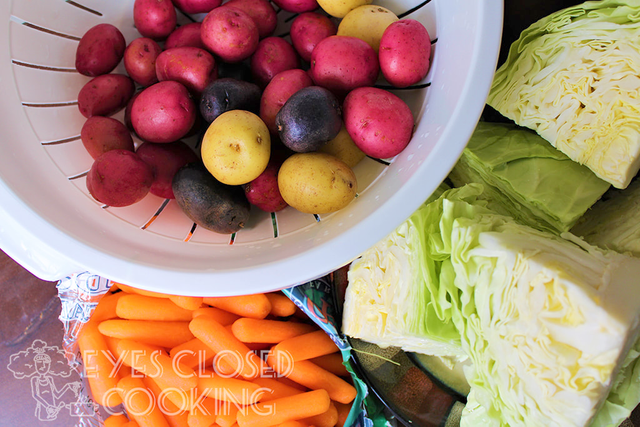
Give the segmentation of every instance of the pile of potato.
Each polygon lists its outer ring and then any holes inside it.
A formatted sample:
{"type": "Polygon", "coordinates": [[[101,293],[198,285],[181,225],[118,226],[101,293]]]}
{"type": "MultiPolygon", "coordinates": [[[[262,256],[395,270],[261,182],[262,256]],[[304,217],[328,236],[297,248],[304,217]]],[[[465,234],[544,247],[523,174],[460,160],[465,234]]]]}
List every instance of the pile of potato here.
{"type": "Polygon", "coordinates": [[[394,87],[403,88],[420,82],[429,71],[431,47],[430,35],[420,21],[401,19],[385,8],[368,4],[372,0],[276,0],[277,7],[296,14],[287,37],[274,36],[278,12],[268,0],[173,0],[136,0],[133,9],[134,23],[141,36],[127,45],[121,32],[111,24],[101,24],[90,29],[79,42],[75,66],[80,73],[93,77],[79,92],[78,107],[87,120],[80,135],[87,150],[95,160],[87,178],[87,188],[95,199],[109,206],[128,206],[151,193],[164,198],[175,198],[187,216],[202,227],[221,233],[235,233],[247,222],[251,204],[271,213],[290,206],[303,212],[317,214],[334,212],[347,206],[356,196],[357,182],[352,168],[366,156],[383,160],[394,157],[406,147],[412,136],[415,119],[406,103],[390,91],[375,86],[380,74],[394,87]],[[204,16],[202,20],[178,27],[176,8],[184,13],[204,16]],[[198,154],[182,140],[198,136],[198,154]],[[125,108],[125,124],[109,116],[125,108]],[[122,60],[127,74],[112,73],[122,60]],[[131,131],[144,141],[136,150],[131,131]]]}

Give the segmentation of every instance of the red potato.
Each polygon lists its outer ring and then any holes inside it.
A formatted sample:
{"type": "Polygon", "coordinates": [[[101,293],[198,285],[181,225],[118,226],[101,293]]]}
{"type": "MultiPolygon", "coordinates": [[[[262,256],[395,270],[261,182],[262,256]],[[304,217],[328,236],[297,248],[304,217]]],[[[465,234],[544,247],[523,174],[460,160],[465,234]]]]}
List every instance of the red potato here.
{"type": "Polygon", "coordinates": [[[153,179],[153,174],[150,166],[146,163],[134,152],[126,150],[111,150],[96,158],[87,175],[86,181],[87,189],[96,200],[109,206],[116,207],[128,206],[142,200],[149,192],[153,179]]]}
{"type": "Polygon", "coordinates": [[[252,18],[258,29],[259,35],[261,39],[272,35],[277,27],[277,13],[269,1],[265,0],[231,0],[224,5],[242,10],[252,18]]]}
{"type": "Polygon", "coordinates": [[[327,16],[312,12],[307,12],[300,15],[293,20],[290,30],[290,35],[292,44],[302,59],[308,62],[311,60],[311,54],[316,45],[322,40],[331,36],[336,35],[337,31],[337,26],[327,16]]]}
{"type": "Polygon", "coordinates": [[[171,0],[135,0],[133,10],[133,18],[135,27],[142,36],[157,40],[163,40],[167,38],[172,31],[176,28],[177,22],[177,15],[175,9],[171,0]]]}
{"type": "Polygon", "coordinates": [[[403,100],[390,92],[382,89],[370,87],[362,87],[351,91],[344,100],[343,107],[343,117],[345,126],[354,143],[367,155],[379,159],[391,158],[399,154],[408,144],[413,133],[414,121],[411,110],[403,100]]]}
{"type": "Polygon", "coordinates": [[[358,87],[371,86],[376,82],[379,71],[378,55],[370,45],[357,37],[334,35],[321,40],[312,53],[309,72],[316,85],[324,87],[339,97],[343,97],[350,91],[358,87]]]}
{"type": "Polygon", "coordinates": [[[279,190],[277,177],[279,169],[283,161],[272,157],[269,162],[265,170],[256,178],[244,186],[244,190],[248,201],[253,205],[266,212],[277,212],[289,206],[283,198],[279,190]]]}
{"type": "Polygon", "coordinates": [[[158,57],[163,51],[159,44],[150,38],[141,37],[133,40],[126,48],[124,54],[124,63],[125,69],[129,76],[137,83],[142,86],[150,86],[158,81],[156,73],[156,61],[158,57]]]}
{"type": "Polygon", "coordinates": [[[192,128],[196,120],[197,108],[186,87],[180,83],[173,81],[164,81],[155,84],[143,90],[136,98],[131,107],[131,120],[133,128],[140,138],[148,142],[163,143],[174,142],[185,136],[192,128]]]}
{"type": "Polygon", "coordinates": [[[164,47],[166,50],[177,47],[188,47],[188,46],[206,49],[206,48],[202,42],[201,35],[201,22],[195,22],[177,27],[166,39],[164,47]]]}
{"type": "Polygon", "coordinates": [[[83,35],[78,44],[76,51],[75,67],[79,73],[90,77],[95,77],[103,74],[107,74],[114,70],[121,60],[122,60],[126,44],[125,38],[118,28],[108,23],[99,24],[91,28],[83,35]]]}
{"type": "Polygon", "coordinates": [[[128,102],[125,108],[124,112],[124,116],[123,120],[125,125],[130,131],[134,131],[133,124],[132,126],[131,119],[131,108],[133,104],[134,101],[141,92],[141,90],[136,92],[135,92],[128,102]]]}
{"type": "Polygon", "coordinates": [[[430,66],[431,42],[427,29],[418,21],[411,19],[403,19],[393,23],[384,31],[380,43],[379,58],[381,71],[386,80],[393,86],[403,88],[418,83],[426,76],[430,66]]]}
{"type": "Polygon", "coordinates": [[[270,132],[275,135],[278,133],[275,122],[277,114],[289,98],[299,90],[313,85],[313,81],[306,72],[300,69],[292,69],[281,72],[274,77],[263,91],[260,104],[260,117],[267,126],[270,132]]]}
{"type": "Polygon", "coordinates": [[[296,13],[300,13],[309,12],[314,10],[318,8],[319,6],[316,0],[274,0],[274,3],[282,9],[289,12],[296,13]]]}
{"type": "Polygon", "coordinates": [[[86,120],[81,130],[81,140],[88,153],[95,159],[106,152],[116,149],[122,149],[134,152],[135,147],[130,132],[123,123],[113,118],[98,116],[93,116],[86,120]]]}
{"type": "Polygon", "coordinates": [[[88,118],[94,116],[109,116],[116,113],[126,106],[128,102],[133,95],[135,89],[135,85],[132,79],[126,75],[118,74],[106,74],[95,77],[85,84],[81,89],[78,95],[78,107],[82,115],[88,118]]]}
{"type": "Polygon", "coordinates": [[[259,42],[257,49],[251,58],[251,65],[252,73],[255,83],[264,88],[271,80],[275,75],[283,71],[300,67],[300,60],[295,50],[291,44],[282,38],[278,37],[267,37],[259,42]]]}
{"type": "Polygon", "coordinates": [[[256,25],[249,15],[241,10],[228,6],[224,6],[214,9],[208,13],[202,22],[201,33],[202,40],[207,49],[219,57],[224,61],[233,63],[242,61],[248,58],[253,54],[257,47],[259,42],[259,33],[256,25]]]}
{"type": "Polygon", "coordinates": [[[217,66],[214,58],[208,51],[194,47],[178,47],[163,51],[158,57],[156,64],[156,73],[159,81],[164,81],[169,80],[176,81],[184,85],[189,91],[195,95],[201,94],[205,87],[210,83],[217,78],[217,66]]]}
{"type": "Polygon", "coordinates": [[[188,14],[208,13],[215,8],[221,5],[222,0],[172,0],[175,6],[182,11],[188,14]]]}
{"type": "Polygon", "coordinates": [[[150,166],[152,170],[154,178],[153,182],[150,188],[150,193],[163,198],[174,199],[175,197],[172,188],[172,181],[175,174],[180,168],[188,163],[198,161],[198,157],[192,149],[182,141],[176,141],[176,142],[160,144],[146,142],[141,145],[136,152],[140,158],[150,166]]]}

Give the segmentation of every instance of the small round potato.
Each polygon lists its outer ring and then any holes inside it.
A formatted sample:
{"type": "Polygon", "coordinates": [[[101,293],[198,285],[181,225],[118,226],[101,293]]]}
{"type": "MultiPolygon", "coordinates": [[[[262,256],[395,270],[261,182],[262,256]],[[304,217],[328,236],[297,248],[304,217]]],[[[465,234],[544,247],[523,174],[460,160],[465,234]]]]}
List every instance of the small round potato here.
{"type": "Polygon", "coordinates": [[[366,5],[371,4],[373,0],[318,0],[318,3],[323,10],[330,15],[337,18],[342,18],[346,16],[350,11],[362,5],[366,5]]]}
{"type": "Polygon", "coordinates": [[[282,165],[278,174],[278,185],[281,195],[288,204],[303,213],[322,214],[334,212],[346,207],[355,197],[357,189],[356,176],[350,167],[340,160],[330,154],[316,152],[297,153],[289,157],[282,165]]]}
{"type": "Polygon", "coordinates": [[[201,155],[204,164],[208,171],[219,181],[228,185],[240,185],[248,183],[258,177],[266,168],[269,161],[271,149],[271,143],[269,131],[265,124],[256,114],[243,110],[232,110],[219,115],[208,128],[202,140],[201,155]]]}
{"type": "Polygon", "coordinates": [[[389,25],[399,20],[399,19],[394,13],[387,9],[376,5],[364,5],[356,8],[351,11],[343,18],[338,27],[337,31],[337,35],[350,36],[360,38],[366,42],[378,53],[381,39],[384,32],[389,25]]]}
{"type": "Polygon", "coordinates": [[[341,160],[351,168],[355,167],[358,163],[366,157],[366,154],[361,150],[356,145],[343,124],[342,128],[336,137],[319,148],[318,151],[333,155],[334,156],[341,160]]]}

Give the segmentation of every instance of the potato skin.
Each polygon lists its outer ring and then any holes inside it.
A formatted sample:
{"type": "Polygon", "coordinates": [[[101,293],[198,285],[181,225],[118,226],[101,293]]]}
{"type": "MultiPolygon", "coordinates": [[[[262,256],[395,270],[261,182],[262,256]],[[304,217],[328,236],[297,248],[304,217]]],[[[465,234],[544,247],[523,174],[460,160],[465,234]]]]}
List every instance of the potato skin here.
{"type": "Polygon", "coordinates": [[[271,80],[262,93],[260,104],[260,116],[272,134],[276,135],[278,131],[275,123],[277,114],[291,96],[298,91],[302,89],[313,85],[313,81],[306,72],[300,69],[291,69],[279,73],[271,80]]]}
{"type": "Polygon", "coordinates": [[[153,174],[150,167],[134,152],[126,150],[111,150],[96,158],[87,175],[86,182],[87,188],[92,196],[98,201],[112,207],[119,207],[128,206],[141,200],[148,194],[153,180],[153,174]]]}
{"type": "Polygon", "coordinates": [[[141,37],[133,40],[126,48],[124,54],[124,65],[128,75],[137,83],[144,87],[151,85],[159,81],[156,72],[156,63],[158,56],[162,53],[162,49],[159,44],[150,38],[141,37]]]}
{"type": "Polygon", "coordinates": [[[205,50],[195,47],[178,47],[165,50],[158,57],[156,63],[156,73],[159,81],[173,80],[183,84],[190,92],[196,96],[200,95],[209,83],[217,78],[217,65],[213,56],[205,50]]]}
{"type": "Polygon", "coordinates": [[[88,153],[95,159],[104,153],[111,150],[118,149],[128,150],[133,152],[135,148],[130,132],[124,124],[117,120],[111,117],[93,116],[86,120],[81,130],[81,139],[84,146],[88,153]]]}
{"type": "Polygon", "coordinates": [[[160,143],[174,142],[186,135],[194,125],[197,113],[195,104],[185,86],[175,81],[164,81],[155,84],[143,90],[136,98],[131,107],[131,120],[133,128],[140,138],[146,141],[160,143]]]}
{"type": "Polygon", "coordinates": [[[327,17],[318,13],[312,12],[307,12],[301,14],[293,20],[290,30],[290,36],[293,46],[303,60],[309,62],[311,59],[311,54],[316,45],[322,40],[331,36],[336,35],[337,31],[336,25],[327,17]]]}
{"type": "Polygon", "coordinates": [[[126,106],[133,95],[135,88],[133,80],[128,76],[121,74],[106,74],[95,77],[85,84],[81,89],[78,95],[78,107],[82,115],[88,118],[94,116],[109,116],[119,111],[126,106]]]}
{"type": "Polygon", "coordinates": [[[202,49],[206,49],[201,38],[201,22],[194,22],[188,24],[179,26],[169,35],[165,41],[165,50],[177,47],[184,47],[188,46],[201,48],[202,49]]]}
{"type": "Polygon", "coordinates": [[[343,124],[342,128],[335,138],[321,146],[318,151],[332,155],[336,157],[352,168],[353,168],[362,160],[366,157],[365,153],[360,150],[354,142],[343,124]]]}
{"type": "Polygon", "coordinates": [[[202,40],[207,49],[219,57],[224,61],[233,63],[241,61],[248,58],[253,54],[257,47],[259,42],[259,34],[257,26],[248,14],[241,10],[226,5],[217,8],[208,13],[202,22],[201,33],[202,40]]]}
{"type": "Polygon", "coordinates": [[[215,179],[200,162],[186,164],[176,172],[172,184],[172,188],[178,204],[186,215],[198,225],[215,232],[223,234],[229,234],[239,231],[249,219],[250,205],[245,196],[242,187],[225,185],[215,179]]]}
{"type": "Polygon", "coordinates": [[[411,110],[404,101],[392,93],[382,89],[370,87],[357,88],[348,94],[343,103],[343,116],[346,129],[356,145],[367,155],[379,159],[391,158],[400,153],[408,144],[413,133],[414,121],[411,110]]]}
{"type": "Polygon", "coordinates": [[[388,26],[399,19],[394,13],[387,9],[376,5],[364,5],[356,8],[351,11],[343,18],[338,27],[337,34],[340,35],[356,37],[361,39],[368,43],[374,50],[378,54],[380,41],[384,32],[388,26]]]}
{"type": "Polygon", "coordinates": [[[162,198],[173,199],[175,198],[172,188],[172,184],[173,178],[178,170],[185,165],[199,160],[195,152],[187,145],[182,140],[170,143],[161,143],[163,144],[145,142],[137,149],[136,154],[152,168],[154,179],[150,189],[150,193],[162,198]]]}
{"type": "Polygon", "coordinates": [[[78,44],[75,63],[76,70],[81,74],[91,77],[95,77],[100,75],[109,73],[115,69],[123,57],[126,45],[125,38],[118,28],[108,23],[103,23],[90,28],[82,37],[78,44]]]}
{"type": "Polygon", "coordinates": [[[291,44],[282,38],[273,36],[265,38],[260,41],[250,61],[251,65],[253,79],[261,88],[265,88],[275,75],[283,71],[300,68],[300,61],[296,51],[291,44]]]}
{"type": "Polygon", "coordinates": [[[334,35],[326,38],[319,42],[312,53],[309,73],[316,85],[327,88],[339,97],[343,97],[350,91],[358,87],[371,86],[376,82],[379,71],[379,63],[377,54],[367,43],[360,39],[355,37],[334,35]]]}
{"type": "Polygon", "coordinates": [[[381,39],[379,57],[381,70],[386,80],[395,87],[406,87],[420,82],[426,75],[430,67],[431,42],[427,29],[418,21],[411,19],[403,19],[392,24],[386,29],[381,39]]]}
{"type": "Polygon", "coordinates": [[[243,11],[251,17],[258,28],[259,36],[261,39],[272,35],[277,27],[277,13],[269,1],[265,0],[231,0],[224,5],[230,6],[243,11]]]}
{"type": "Polygon", "coordinates": [[[231,110],[220,115],[211,123],[203,138],[201,149],[201,157],[206,168],[219,181],[228,185],[240,185],[248,183],[259,176],[266,168],[270,157],[271,147],[271,141],[269,132],[266,126],[258,116],[250,112],[242,110],[231,110]]]}
{"type": "Polygon", "coordinates": [[[175,9],[171,0],[135,0],[133,10],[134,25],[141,35],[158,41],[166,39],[171,32],[176,28],[177,22],[177,15],[175,9]]]}
{"type": "Polygon", "coordinates": [[[272,158],[269,162],[266,169],[255,179],[243,186],[248,202],[266,212],[277,212],[288,206],[280,193],[278,186],[278,172],[283,160],[272,158]]]}
{"type": "Polygon", "coordinates": [[[278,185],[281,195],[288,204],[303,213],[320,214],[335,212],[347,206],[355,197],[357,189],[356,177],[351,168],[335,157],[325,153],[313,152],[309,153],[297,153],[289,157],[282,165],[278,174],[278,185]]]}
{"type": "Polygon", "coordinates": [[[318,2],[315,0],[274,0],[275,4],[286,11],[294,13],[300,13],[309,12],[315,10],[318,6],[318,2]]]}
{"type": "Polygon", "coordinates": [[[210,12],[213,9],[221,5],[222,0],[172,0],[175,6],[184,12],[189,14],[206,13],[210,12]]]}
{"type": "Polygon", "coordinates": [[[318,0],[318,3],[323,10],[330,15],[337,18],[343,18],[352,10],[362,5],[366,5],[371,4],[374,0],[318,0]]]}

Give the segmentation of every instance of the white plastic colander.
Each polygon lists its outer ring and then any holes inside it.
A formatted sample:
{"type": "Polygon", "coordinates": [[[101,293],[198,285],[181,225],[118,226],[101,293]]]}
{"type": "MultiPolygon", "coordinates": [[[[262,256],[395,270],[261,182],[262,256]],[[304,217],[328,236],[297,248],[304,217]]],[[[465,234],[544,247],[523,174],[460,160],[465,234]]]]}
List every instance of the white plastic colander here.
{"type": "MultiPolygon", "coordinates": [[[[251,222],[234,236],[220,235],[195,226],[181,211],[175,202],[149,195],[141,202],[126,208],[105,208],[90,196],[85,185],[85,175],[92,163],[79,137],[85,118],[79,113],[76,100],[80,88],[90,79],[75,72],[75,53],[79,38],[92,26],[106,22],[118,26],[128,42],[139,36],[132,24],[133,0],[6,0],[0,2],[0,78],[2,93],[0,100],[0,247],[28,270],[44,280],[56,280],[75,272],[85,271],[150,290],[187,295],[234,295],[274,290],[311,280],[345,265],[400,225],[435,189],[452,168],[466,144],[482,112],[494,72],[500,44],[503,12],[502,0],[377,0],[373,3],[388,8],[399,16],[423,21],[434,42],[432,66],[420,89],[393,91],[409,103],[416,119],[415,133],[409,146],[387,165],[367,157],[355,168],[358,181],[358,197],[345,209],[329,215],[311,216],[288,208],[274,215],[253,209],[251,222]]],[[[280,33],[285,32],[292,14],[280,10],[280,33]]],[[[125,72],[122,63],[115,72],[125,72]]]]}

